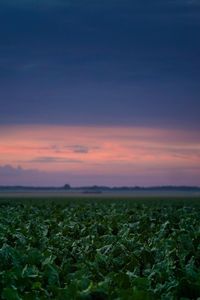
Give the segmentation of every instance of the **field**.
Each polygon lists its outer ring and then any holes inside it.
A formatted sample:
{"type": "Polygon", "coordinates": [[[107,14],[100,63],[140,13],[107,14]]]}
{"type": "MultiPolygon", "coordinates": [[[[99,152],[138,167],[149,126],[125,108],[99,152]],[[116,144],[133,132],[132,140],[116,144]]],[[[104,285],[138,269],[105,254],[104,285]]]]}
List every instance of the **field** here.
{"type": "Polygon", "coordinates": [[[51,299],[63,300],[68,299],[134,299],[138,300],[153,299],[183,299],[197,299],[200,295],[200,198],[142,198],[138,199],[88,198],[76,199],[76,197],[64,199],[30,198],[23,199],[1,198],[0,206],[0,298],[9,300],[30,299],[36,300],[51,299]]]}

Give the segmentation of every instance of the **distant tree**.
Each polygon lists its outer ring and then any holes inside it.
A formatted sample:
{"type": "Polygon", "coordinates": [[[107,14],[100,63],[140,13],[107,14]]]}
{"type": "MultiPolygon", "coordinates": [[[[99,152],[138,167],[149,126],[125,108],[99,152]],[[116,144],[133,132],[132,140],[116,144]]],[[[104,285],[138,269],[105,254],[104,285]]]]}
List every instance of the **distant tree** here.
{"type": "Polygon", "coordinates": [[[71,188],[72,187],[68,184],[65,184],[64,187],[65,190],[70,190],[71,188]]]}

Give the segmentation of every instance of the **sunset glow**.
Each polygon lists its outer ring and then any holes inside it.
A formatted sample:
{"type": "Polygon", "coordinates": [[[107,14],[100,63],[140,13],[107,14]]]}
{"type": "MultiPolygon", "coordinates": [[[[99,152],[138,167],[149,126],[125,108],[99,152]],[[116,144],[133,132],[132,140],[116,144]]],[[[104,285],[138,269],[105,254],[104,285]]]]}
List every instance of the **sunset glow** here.
{"type": "MultiPolygon", "coordinates": [[[[197,132],[184,131],[137,127],[123,127],[55,126],[7,126],[1,127],[0,134],[0,160],[1,170],[6,167],[21,170],[13,173],[16,174],[10,177],[13,184],[15,175],[16,184],[25,179],[28,173],[28,184],[35,184],[35,173],[39,172],[51,175],[60,174],[64,175],[61,184],[65,183],[64,179],[73,182],[73,176],[79,175],[77,183],[81,183],[81,177],[88,176],[93,176],[93,183],[100,184],[106,183],[106,177],[114,178],[108,183],[118,184],[116,173],[120,177],[129,178],[128,183],[133,185],[135,184],[146,185],[150,183],[170,184],[173,179],[178,184],[184,184],[186,179],[190,178],[190,184],[199,184],[200,167],[200,139],[197,132]],[[98,176],[105,175],[104,182],[100,182],[98,176]]],[[[1,181],[5,182],[5,175],[1,174],[1,181]]]]}

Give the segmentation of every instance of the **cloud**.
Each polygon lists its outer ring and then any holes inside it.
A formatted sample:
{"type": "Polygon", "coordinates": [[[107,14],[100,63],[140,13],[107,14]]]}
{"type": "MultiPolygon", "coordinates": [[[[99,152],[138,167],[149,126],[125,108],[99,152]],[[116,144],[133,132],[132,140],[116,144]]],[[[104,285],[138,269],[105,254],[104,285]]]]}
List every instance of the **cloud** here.
{"type": "Polygon", "coordinates": [[[62,175],[58,174],[58,176],[53,173],[49,173],[35,169],[25,169],[19,166],[15,167],[9,164],[5,165],[0,166],[0,185],[34,185],[38,186],[47,185],[60,185],[60,182],[65,182],[65,176],[67,175],[62,175]]]}
{"type": "Polygon", "coordinates": [[[89,153],[90,149],[91,150],[88,146],[80,145],[72,145],[70,146],[66,146],[63,148],[68,149],[75,153],[89,153]]]}
{"type": "Polygon", "coordinates": [[[61,146],[57,145],[53,145],[48,148],[52,150],[56,153],[65,153],[67,149],[69,152],[76,153],[89,153],[90,149],[91,150],[88,146],[80,145],[71,145],[61,146]]]}
{"type": "Polygon", "coordinates": [[[49,150],[53,150],[54,153],[64,153],[75,153],[86,154],[94,150],[97,150],[101,148],[98,146],[94,146],[78,145],[80,144],[74,145],[67,145],[63,146],[57,145],[56,144],[49,147],[49,150]]]}
{"type": "Polygon", "coordinates": [[[10,165],[3,165],[5,166],[0,166],[0,177],[3,173],[3,175],[8,175],[9,177],[9,175],[14,173],[14,174],[19,172],[21,171],[21,167],[14,168],[10,165]]]}
{"type": "Polygon", "coordinates": [[[8,164],[6,165],[0,166],[0,182],[2,178],[3,177],[15,177],[23,175],[28,175],[32,176],[34,175],[43,174],[44,172],[38,170],[32,169],[23,169],[22,167],[18,166],[19,167],[14,167],[8,164]]]}
{"type": "Polygon", "coordinates": [[[89,152],[89,148],[86,146],[78,145],[74,145],[76,146],[72,146],[73,152],[76,153],[88,153],[89,152]]]}
{"type": "Polygon", "coordinates": [[[60,157],[53,157],[49,156],[45,157],[45,156],[43,157],[37,157],[29,161],[31,163],[82,163],[82,161],[80,160],[72,159],[68,159],[60,157]]]}

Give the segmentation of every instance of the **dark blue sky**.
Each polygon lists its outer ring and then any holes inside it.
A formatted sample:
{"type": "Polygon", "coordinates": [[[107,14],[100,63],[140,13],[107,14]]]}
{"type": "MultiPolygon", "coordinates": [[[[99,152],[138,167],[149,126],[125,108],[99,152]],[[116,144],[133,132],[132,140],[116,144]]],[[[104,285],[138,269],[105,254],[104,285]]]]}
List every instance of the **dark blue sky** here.
{"type": "Polygon", "coordinates": [[[117,0],[79,0],[62,1],[56,0],[1,0],[0,5],[0,124],[38,124],[129,125],[188,128],[200,129],[200,120],[199,116],[200,106],[200,1],[170,0],[163,1],[159,0],[117,0]]]}

